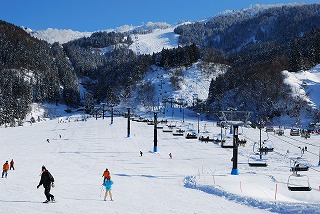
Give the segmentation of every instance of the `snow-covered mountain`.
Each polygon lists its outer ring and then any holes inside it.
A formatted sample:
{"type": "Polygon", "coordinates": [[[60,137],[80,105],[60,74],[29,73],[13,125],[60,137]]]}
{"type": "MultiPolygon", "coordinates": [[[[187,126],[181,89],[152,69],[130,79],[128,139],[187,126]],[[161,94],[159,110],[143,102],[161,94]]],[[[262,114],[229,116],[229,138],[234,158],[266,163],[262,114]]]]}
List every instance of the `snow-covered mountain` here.
{"type": "MultiPolygon", "coordinates": [[[[126,32],[130,34],[132,39],[134,42],[129,48],[139,54],[150,54],[158,52],[165,48],[169,49],[178,46],[178,35],[173,32],[176,26],[172,26],[166,23],[160,22],[155,23],[149,22],[145,24],[140,26],[131,26],[127,25],[121,26],[115,29],[100,30],[106,32],[114,31],[115,32],[126,32]]],[[[30,35],[39,39],[47,41],[49,43],[59,42],[61,44],[77,39],[84,37],[89,37],[94,32],[83,32],[75,31],[68,29],[56,29],[50,28],[43,30],[34,31],[28,28],[24,30],[26,30],[30,35]]]]}
{"type": "Polygon", "coordinates": [[[178,46],[178,35],[174,33],[174,30],[175,26],[171,26],[165,29],[156,29],[151,32],[153,33],[141,34],[134,34],[132,35],[133,43],[129,48],[139,54],[150,54],[154,53],[159,52],[164,48],[166,49],[170,49],[178,46]]]}
{"type": "MultiPolygon", "coordinates": [[[[164,89],[162,91],[158,91],[155,99],[161,100],[165,97],[161,94],[165,92],[166,98],[171,97],[175,99],[178,99],[183,97],[186,102],[191,103],[195,95],[200,99],[206,100],[211,79],[212,79],[225,72],[225,68],[217,66],[211,74],[203,76],[199,62],[193,66],[183,71],[183,75],[180,79],[180,86],[178,90],[173,89],[170,83],[170,78],[175,75],[173,71],[165,71],[160,68],[156,68],[145,75],[144,81],[150,81],[156,85],[159,85],[161,80],[166,84],[164,89]],[[163,77],[159,80],[159,75],[163,77]]],[[[138,54],[150,54],[158,52],[164,48],[168,49],[178,47],[178,35],[173,32],[175,27],[164,23],[148,23],[142,26],[123,26],[114,30],[118,32],[132,32],[131,37],[134,42],[128,47],[138,54]],[[142,32],[145,31],[146,33],[141,34],[133,32],[142,32]]],[[[285,79],[285,83],[291,86],[292,90],[293,96],[298,96],[309,102],[311,106],[315,108],[320,106],[320,100],[318,96],[318,93],[320,85],[320,70],[318,65],[316,67],[308,71],[302,71],[295,73],[284,71],[285,79]]],[[[29,33],[34,36],[47,41],[51,43],[55,42],[64,43],[85,36],[89,36],[93,33],[87,32],[80,32],[69,30],[59,30],[50,28],[43,31],[33,31],[29,30],[29,33]]],[[[261,6],[255,6],[255,8],[250,10],[259,11],[261,6]]]]}
{"type": "Polygon", "coordinates": [[[283,71],[284,74],[286,78],[285,78],[284,82],[289,85],[291,86],[292,90],[294,96],[298,96],[301,97],[307,101],[312,107],[319,108],[320,104],[320,99],[319,95],[320,91],[320,65],[318,65],[307,71],[302,70],[298,72],[293,72],[283,71]]]}
{"type": "Polygon", "coordinates": [[[27,33],[28,31],[30,35],[39,39],[47,41],[49,43],[59,42],[61,44],[65,43],[72,40],[78,39],[84,37],[88,37],[93,33],[91,32],[83,32],[75,31],[68,29],[63,29],[61,30],[57,29],[49,28],[45,30],[40,30],[34,31],[30,29],[26,29],[27,33]]]}

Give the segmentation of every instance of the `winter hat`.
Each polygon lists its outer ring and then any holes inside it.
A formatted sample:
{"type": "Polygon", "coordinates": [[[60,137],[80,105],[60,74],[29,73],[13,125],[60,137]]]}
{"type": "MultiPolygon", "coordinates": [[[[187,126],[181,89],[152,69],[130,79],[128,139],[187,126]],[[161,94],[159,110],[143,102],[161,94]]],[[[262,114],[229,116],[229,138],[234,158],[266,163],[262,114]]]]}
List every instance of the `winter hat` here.
{"type": "Polygon", "coordinates": [[[46,170],[46,168],[43,164],[42,169],[42,170],[46,170]]]}

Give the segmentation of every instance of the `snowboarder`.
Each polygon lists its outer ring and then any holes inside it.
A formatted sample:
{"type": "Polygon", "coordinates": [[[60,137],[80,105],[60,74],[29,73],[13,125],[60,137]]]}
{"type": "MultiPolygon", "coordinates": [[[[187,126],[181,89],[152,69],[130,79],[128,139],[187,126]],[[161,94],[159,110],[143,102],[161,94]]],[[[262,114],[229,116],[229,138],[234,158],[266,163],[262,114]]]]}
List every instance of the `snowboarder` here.
{"type": "Polygon", "coordinates": [[[105,183],[106,179],[109,179],[110,181],[111,175],[110,177],[110,173],[107,167],[106,169],[103,173],[102,177],[104,177],[103,183],[105,183]]]}
{"type": "Polygon", "coordinates": [[[15,170],[14,166],[14,162],[13,158],[10,162],[10,170],[15,170]]]}
{"type": "Polygon", "coordinates": [[[7,160],[3,165],[2,179],[5,175],[5,178],[7,178],[7,172],[9,169],[9,165],[7,160]]]}
{"type": "Polygon", "coordinates": [[[104,187],[105,185],[106,190],[104,198],[104,200],[105,202],[109,193],[110,197],[111,201],[113,201],[112,195],[112,191],[111,191],[113,183],[114,183],[111,179],[111,177],[108,178],[108,180],[107,178],[103,184],[104,187]]]}
{"type": "Polygon", "coordinates": [[[142,158],[143,153],[144,152],[140,151],[140,155],[142,158]]]}
{"type": "Polygon", "coordinates": [[[44,188],[44,193],[46,197],[46,201],[44,201],[44,203],[48,203],[50,200],[50,198],[52,202],[55,202],[54,196],[51,194],[50,193],[51,186],[54,187],[54,179],[50,172],[47,170],[45,166],[42,166],[42,172],[40,181],[37,187],[38,189],[42,184],[44,188]]]}

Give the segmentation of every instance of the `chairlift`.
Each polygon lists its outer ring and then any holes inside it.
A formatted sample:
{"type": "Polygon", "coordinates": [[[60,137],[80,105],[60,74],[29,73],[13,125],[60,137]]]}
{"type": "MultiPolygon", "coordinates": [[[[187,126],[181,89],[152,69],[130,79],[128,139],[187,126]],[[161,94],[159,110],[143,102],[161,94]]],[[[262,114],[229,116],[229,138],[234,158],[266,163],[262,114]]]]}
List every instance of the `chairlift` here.
{"type": "Polygon", "coordinates": [[[281,128],[277,129],[276,129],[274,133],[279,136],[283,136],[284,134],[284,130],[281,128]]]}
{"type": "MultiPolygon", "coordinates": [[[[227,127],[225,127],[224,130],[225,133],[223,133],[225,134],[220,136],[222,137],[221,146],[223,148],[233,148],[233,135],[230,135],[232,134],[227,135],[227,127]]],[[[222,127],[221,129],[221,135],[222,133],[222,127]]]]}
{"type": "Polygon", "coordinates": [[[310,187],[309,178],[307,175],[293,174],[288,177],[288,181],[287,184],[288,190],[293,191],[311,191],[312,188],[310,187]]]}
{"type": "Polygon", "coordinates": [[[172,132],[173,130],[174,129],[170,126],[167,125],[163,127],[162,131],[165,132],[172,132]]]}
{"type": "Polygon", "coordinates": [[[250,167],[266,167],[268,166],[267,161],[264,157],[263,159],[261,154],[261,156],[256,154],[251,154],[253,155],[250,155],[248,159],[248,163],[250,167]],[[257,157],[258,156],[260,157],[257,157]]]}
{"type": "Polygon", "coordinates": [[[233,138],[228,136],[224,136],[226,137],[222,139],[221,146],[223,148],[233,148],[233,138]]]}
{"type": "Polygon", "coordinates": [[[211,141],[211,142],[215,141],[213,137],[210,137],[210,135],[213,135],[209,132],[204,132],[206,133],[202,133],[199,137],[198,139],[201,141],[207,142],[211,141]]]}
{"type": "Polygon", "coordinates": [[[291,159],[290,160],[290,171],[291,171],[297,174],[297,172],[304,171],[308,171],[310,166],[309,162],[305,158],[297,157],[299,158],[291,159]]]}
{"type": "Polygon", "coordinates": [[[272,126],[268,126],[265,128],[265,132],[274,132],[274,127],[272,126]]]}
{"type": "Polygon", "coordinates": [[[293,127],[290,131],[290,136],[300,136],[300,129],[294,128],[293,127]]]}
{"type": "Polygon", "coordinates": [[[183,136],[185,131],[184,129],[178,128],[176,129],[171,133],[175,136],[183,136]]]}
{"type": "Polygon", "coordinates": [[[260,143],[256,142],[254,143],[253,147],[253,151],[256,155],[258,152],[258,154],[262,153],[267,154],[268,152],[272,152],[274,151],[274,147],[273,142],[268,140],[264,140],[260,148],[260,143]]]}
{"type": "Polygon", "coordinates": [[[192,132],[188,131],[185,136],[186,139],[197,139],[198,138],[196,133],[194,131],[192,132]]]}

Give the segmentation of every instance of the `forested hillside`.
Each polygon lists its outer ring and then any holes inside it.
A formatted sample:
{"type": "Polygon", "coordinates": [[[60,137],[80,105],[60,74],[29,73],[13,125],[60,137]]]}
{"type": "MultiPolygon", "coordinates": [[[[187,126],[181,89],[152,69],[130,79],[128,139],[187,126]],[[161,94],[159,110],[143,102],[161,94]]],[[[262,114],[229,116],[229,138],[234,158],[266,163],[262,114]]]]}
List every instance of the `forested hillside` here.
{"type": "Polygon", "coordinates": [[[1,109],[0,124],[14,124],[24,118],[29,109],[31,102],[42,102],[46,101],[53,102],[57,102],[64,99],[67,104],[71,106],[77,105],[79,101],[79,94],[77,78],[72,68],[69,64],[65,55],[61,47],[56,44],[51,47],[47,42],[36,39],[32,37],[21,28],[0,20],[0,76],[1,82],[0,86],[1,96],[1,109]]]}
{"type": "Polygon", "coordinates": [[[320,4],[310,5],[289,5],[273,7],[265,9],[261,8],[253,8],[215,17],[208,21],[179,26],[174,31],[180,35],[179,41],[183,44],[196,43],[205,52],[207,61],[216,62],[222,61],[230,66],[229,72],[212,81],[207,102],[207,111],[217,111],[231,107],[235,107],[245,110],[249,110],[267,120],[278,116],[285,115],[298,118],[301,113],[306,111],[311,115],[318,115],[318,109],[311,108],[305,101],[291,96],[290,89],[283,82],[284,77],[281,72],[287,70],[294,72],[303,69],[308,69],[320,62],[319,58],[320,54],[319,48],[320,4]]]}
{"type": "MultiPolygon", "coordinates": [[[[62,103],[72,107],[85,105],[87,113],[93,113],[94,104],[104,102],[110,105],[117,105],[121,100],[130,98],[134,92],[137,84],[142,84],[141,88],[148,88],[148,93],[154,91],[154,87],[149,83],[140,83],[147,71],[152,71],[149,66],[154,65],[166,70],[175,69],[182,72],[197,62],[201,62],[201,72],[206,73],[212,72],[212,64],[224,64],[230,69],[211,81],[208,99],[199,101],[198,111],[207,112],[216,112],[231,107],[252,111],[256,117],[271,118],[286,115],[297,118],[303,112],[308,112],[311,117],[319,114],[319,110],[310,106],[305,100],[291,96],[290,88],[283,83],[284,77],[281,71],[286,70],[293,72],[309,68],[320,63],[320,4],[296,4],[270,7],[259,6],[226,14],[222,14],[206,21],[180,25],[173,30],[179,35],[179,46],[171,49],[163,49],[159,53],[147,54],[140,54],[129,47],[134,43],[139,34],[148,34],[153,32],[154,28],[169,28],[165,25],[151,26],[146,30],[142,27],[128,32],[96,32],[87,37],[80,38],[63,44],[55,43],[51,44],[33,37],[21,28],[0,20],[0,103],[1,107],[0,124],[14,125],[23,120],[32,102],[53,102],[57,104],[62,103]],[[79,78],[86,91],[85,101],[80,103],[79,86],[79,78]]],[[[172,85],[179,86],[178,78],[172,78],[172,85]]],[[[143,89],[138,92],[143,97],[143,89]]]]}

